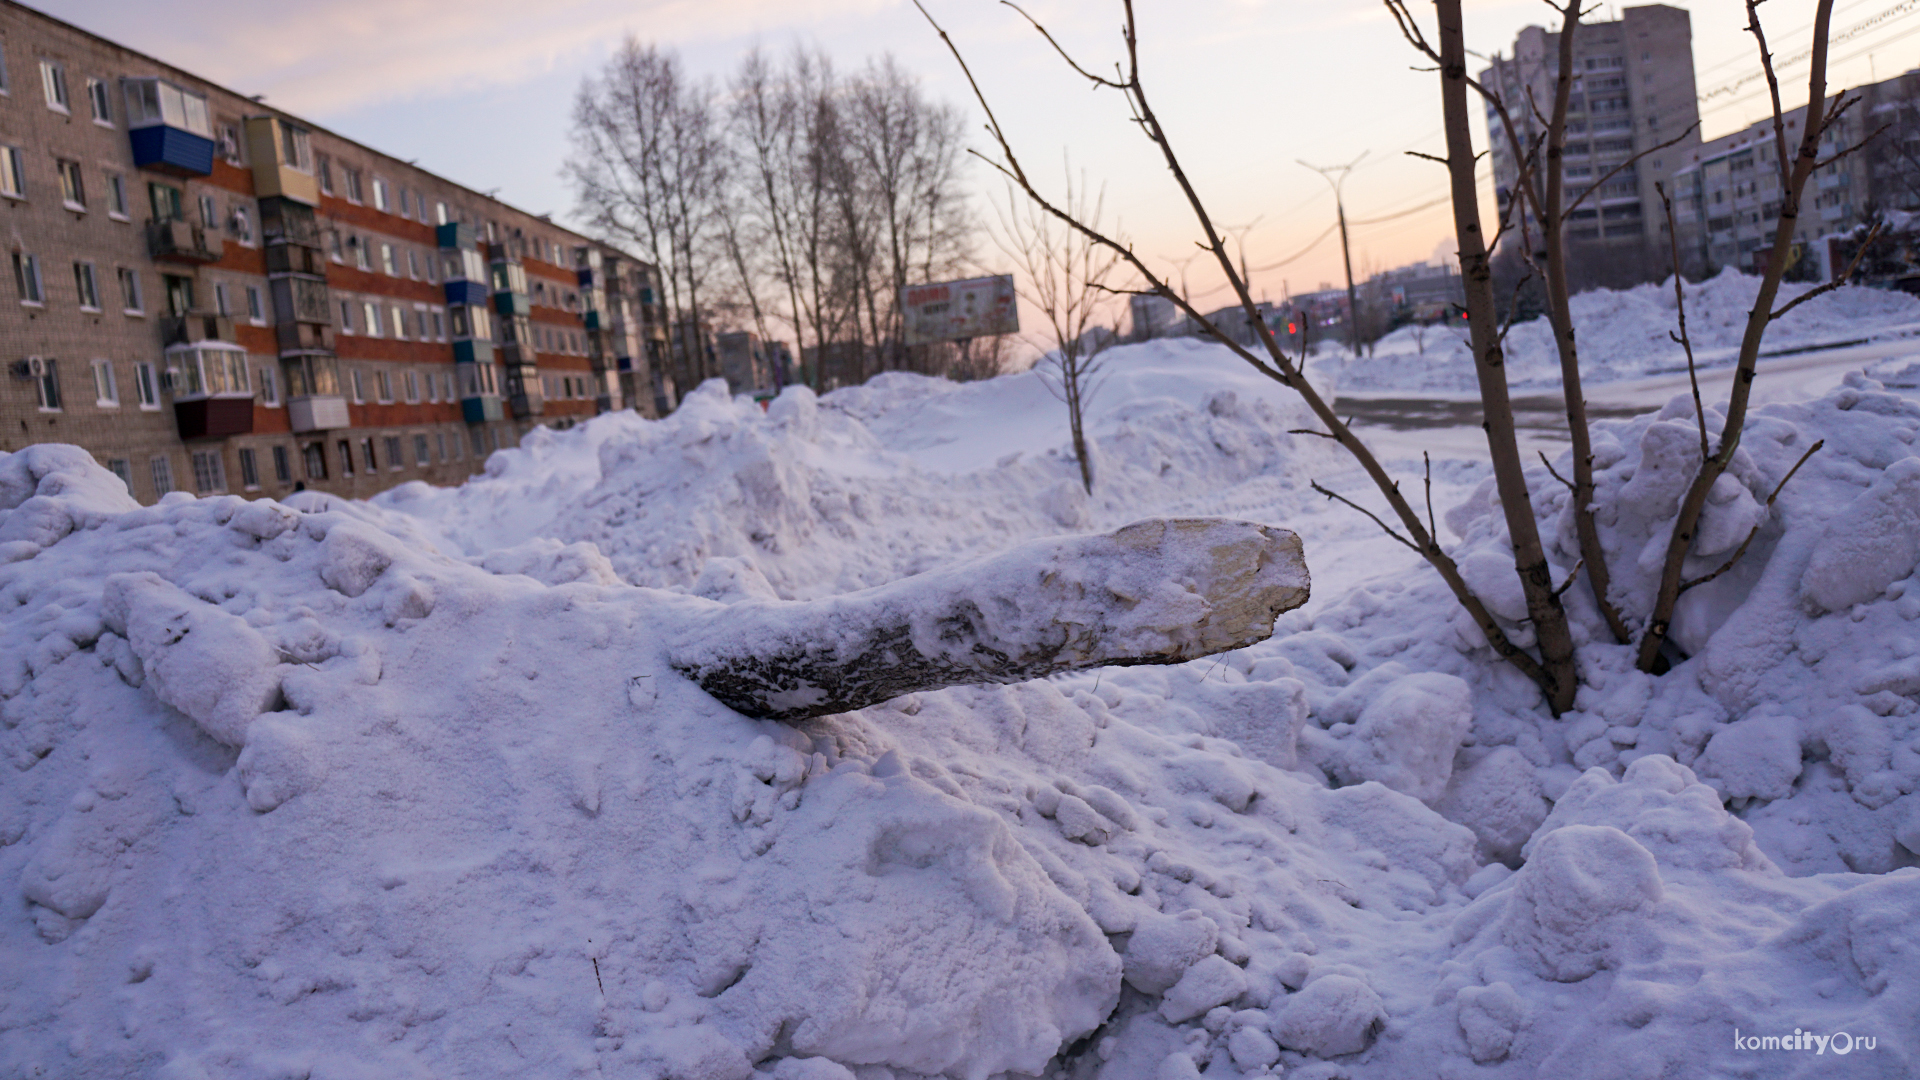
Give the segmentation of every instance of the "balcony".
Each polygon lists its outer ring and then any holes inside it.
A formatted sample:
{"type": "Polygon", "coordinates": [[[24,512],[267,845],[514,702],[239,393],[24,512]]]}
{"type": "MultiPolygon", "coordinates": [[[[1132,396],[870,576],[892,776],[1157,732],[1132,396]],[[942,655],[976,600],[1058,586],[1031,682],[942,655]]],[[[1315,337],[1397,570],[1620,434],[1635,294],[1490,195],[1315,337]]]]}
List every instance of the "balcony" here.
{"type": "Polygon", "coordinates": [[[230,317],[204,312],[197,312],[184,315],[163,317],[160,321],[163,348],[179,345],[187,345],[210,341],[231,343],[236,340],[233,321],[230,317]]]}
{"type": "Polygon", "coordinates": [[[576,281],[578,286],[583,289],[588,289],[594,287],[596,274],[594,269],[590,267],[576,268],[576,281]]]}
{"type": "Polygon", "coordinates": [[[464,279],[448,279],[444,284],[446,303],[450,306],[466,305],[471,306],[485,306],[489,301],[489,292],[486,283],[464,279]]]}
{"type": "Polygon", "coordinates": [[[468,423],[482,423],[502,420],[504,415],[501,399],[497,396],[486,395],[461,399],[462,419],[468,423]]]}
{"type": "Polygon", "coordinates": [[[584,326],[587,331],[597,331],[603,328],[603,315],[597,310],[587,310],[583,316],[584,326]]]}
{"type": "Polygon", "coordinates": [[[331,325],[311,322],[282,322],[275,327],[278,348],[282,355],[298,353],[332,353],[335,348],[335,330],[331,325]]]}
{"type": "Polygon", "coordinates": [[[501,291],[494,293],[495,310],[500,314],[507,316],[530,316],[530,298],[524,292],[501,291]]]}
{"type": "Polygon", "coordinates": [[[523,342],[508,341],[498,344],[497,355],[501,363],[510,367],[531,366],[537,362],[535,351],[531,345],[523,342]]]}
{"type": "Polygon", "coordinates": [[[223,242],[217,233],[183,220],[152,220],[147,223],[147,238],[151,257],[157,261],[193,264],[203,264],[218,261],[223,255],[223,242]]]}
{"type": "Polygon", "coordinates": [[[305,246],[299,243],[269,244],[265,251],[266,268],[270,274],[295,273],[324,277],[327,273],[327,260],[317,248],[305,246]]]}
{"type": "Polygon", "coordinates": [[[311,170],[311,155],[305,130],[272,116],[257,116],[246,119],[245,125],[256,196],[262,198],[285,198],[309,206],[317,206],[319,202],[318,182],[311,170]]]}
{"type": "Polygon", "coordinates": [[[215,147],[214,139],[165,123],[133,129],[130,134],[135,167],[183,178],[209,176],[212,172],[215,147]]]}
{"type": "Polygon", "coordinates": [[[350,426],[348,407],[344,397],[335,395],[317,395],[291,398],[288,402],[288,414],[292,431],[296,433],[342,429],[350,426]]]}
{"type": "Polygon", "coordinates": [[[471,363],[490,364],[494,362],[495,354],[493,343],[485,340],[471,339],[453,341],[453,349],[456,363],[471,363]]]}
{"type": "Polygon", "coordinates": [[[227,438],[232,436],[250,434],[253,429],[253,400],[251,396],[231,396],[227,397],[207,397],[175,402],[174,409],[180,437],[183,441],[227,438]]]}
{"type": "Polygon", "coordinates": [[[476,236],[473,226],[462,223],[450,223],[437,226],[435,230],[437,244],[442,249],[477,250],[476,236]]]}

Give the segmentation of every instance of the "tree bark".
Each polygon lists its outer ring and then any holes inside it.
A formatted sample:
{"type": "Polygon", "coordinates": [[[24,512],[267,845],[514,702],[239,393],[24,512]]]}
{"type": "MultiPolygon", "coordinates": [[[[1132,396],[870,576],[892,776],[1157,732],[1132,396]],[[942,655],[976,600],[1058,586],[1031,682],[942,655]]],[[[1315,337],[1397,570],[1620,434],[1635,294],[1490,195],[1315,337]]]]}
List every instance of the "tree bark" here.
{"type": "Polygon", "coordinates": [[[1471,139],[1461,0],[1436,0],[1442,80],[1442,102],[1452,200],[1471,339],[1490,457],[1519,576],[1540,649],[1541,683],[1556,716],[1572,706],[1577,684],[1573,641],[1565,612],[1555,592],[1539,534],[1518,448],[1493,292],[1489,253],[1481,231],[1475,171],[1476,161],[1471,139]]]}
{"type": "Polygon", "coordinates": [[[669,650],[672,665],[722,702],[747,716],[790,721],[862,708],[911,692],[961,685],[1019,682],[1095,665],[1174,664],[1256,643],[1271,636],[1276,615],[1306,603],[1311,585],[1298,536],[1284,529],[1218,519],[1148,519],[1109,534],[1034,541],[1002,554],[855,593],[813,602],[752,602],[714,608],[690,638],[669,650]]]}

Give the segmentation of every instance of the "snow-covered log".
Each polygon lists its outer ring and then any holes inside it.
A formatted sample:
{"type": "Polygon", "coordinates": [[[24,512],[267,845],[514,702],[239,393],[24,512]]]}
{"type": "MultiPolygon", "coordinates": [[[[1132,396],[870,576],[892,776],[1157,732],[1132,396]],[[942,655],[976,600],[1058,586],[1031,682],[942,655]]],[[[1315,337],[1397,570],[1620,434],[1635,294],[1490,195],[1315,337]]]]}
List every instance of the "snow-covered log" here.
{"type": "Polygon", "coordinates": [[[1181,663],[1269,638],[1277,615],[1307,602],[1310,582],[1299,538],[1289,530],[1219,519],[1148,519],[1107,534],[1033,541],[992,557],[815,602],[745,602],[711,612],[701,630],[671,652],[671,663],[719,700],[745,715],[788,721],[860,708],[908,693],[964,684],[1013,683],[1089,666],[1181,663]]]}

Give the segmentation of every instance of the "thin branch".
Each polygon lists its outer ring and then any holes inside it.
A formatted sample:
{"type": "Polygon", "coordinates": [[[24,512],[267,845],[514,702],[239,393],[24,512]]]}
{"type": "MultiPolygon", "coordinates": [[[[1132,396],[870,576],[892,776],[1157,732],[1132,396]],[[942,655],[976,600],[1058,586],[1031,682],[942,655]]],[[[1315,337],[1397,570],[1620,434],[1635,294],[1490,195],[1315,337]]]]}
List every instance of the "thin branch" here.
{"type": "Polygon", "coordinates": [[[1404,152],[1409,156],[1423,159],[1438,163],[1444,166],[1449,164],[1446,158],[1422,152],[1409,150],[1404,152]]]}
{"type": "Polygon", "coordinates": [[[1315,481],[1310,483],[1311,488],[1331,500],[1336,500],[1358,511],[1373,521],[1390,537],[1417,553],[1421,553],[1420,547],[1390,527],[1376,515],[1343,496],[1323,487],[1315,481]]]}
{"type": "Polygon", "coordinates": [[[1697,121],[1679,135],[1668,141],[1649,148],[1634,155],[1620,164],[1580,192],[1580,194],[1567,205],[1562,213],[1562,220],[1570,220],[1571,214],[1590,196],[1597,192],[1601,186],[1618,174],[1651,154],[1677,145],[1700,126],[1697,121]]]}
{"type": "Polygon", "coordinates": [[[1663,183],[1656,182],[1656,189],[1662,200],[1669,233],[1679,333],[1669,332],[1670,338],[1683,347],[1687,360],[1688,373],[1694,402],[1703,462],[1711,455],[1694,354],[1687,329],[1683,285],[1679,260],[1678,235],[1672,203],[1663,183]]]}
{"type": "Polygon", "coordinates": [[[1878,237],[1884,222],[1876,222],[1844,271],[1838,276],[1795,298],[1768,316],[1768,322],[1778,320],[1795,307],[1807,301],[1836,289],[1849,281],[1873,241],[1878,237]]]}
{"type": "Polygon", "coordinates": [[[1429,534],[1438,543],[1438,534],[1433,505],[1431,475],[1431,463],[1429,453],[1423,449],[1423,460],[1425,467],[1425,493],[1428,516],[1429,534]]]}
{"type": "Polygon", "coordinates": [[[1338,442],[1338,437],[1332,434],[1312,429],[1288,429],[1287,434],[1295,434],[1316,436],[1338,442]]]}
{"type": "Polygon", "coordinates": [[[1128,88],[1127,83],[1109,79],[1089,73],[1076,62],[1039,22],[1012,0],[1000,0],[1004,5],[1014,10],[1029,22],[1045,39],[1074,71],[1096,85],[1124,91],[1128,88]]]}
{"type": "Polygon", "coordinates": [[[1561,476],[1554,468],[1543,452],[1536,451],[1543,465],[1551,476],[1572,492],[1577,493],[1578,489],[1574,483],[1561,476]]]}
{"type": "Polygon", "coordinates": [[[1565,581],[1552,594],[1557,597],[1565,593],[1578,578],[1580,570],[1584,567],[1584,558],[1576,561],[1575,565],[1571,568],[1565,581]]]}
{"type": "MultiPolygon", "coordinates": [[[[1715,579],[1731,569],[1743,555],[1767,519],[1767,515],[1763,515],[1761,521],[1755,524],[1747,536],[1729,559],[1718,568],[1705,576],[1683,582],[1680,587],[1681,593],[1715,579]]],[[[1764,504],[1766,510],[1770,511],[1784,487],[1814,453],[1823,447],[1825,440],[1818,440],[1808,449],[1777,485],[1764,504]]]]}

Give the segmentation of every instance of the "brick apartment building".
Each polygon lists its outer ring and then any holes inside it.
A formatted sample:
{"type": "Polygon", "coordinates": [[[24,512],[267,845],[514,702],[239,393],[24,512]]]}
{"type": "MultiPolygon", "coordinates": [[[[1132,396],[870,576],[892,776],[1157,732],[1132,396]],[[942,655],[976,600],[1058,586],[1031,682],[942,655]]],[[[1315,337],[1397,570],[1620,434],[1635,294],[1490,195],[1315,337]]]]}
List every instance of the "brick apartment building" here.
{"type": "Polygon", "coordinates": [[[362,497],[411,479],[455,484],[538,423],[558,427],[629,404],[650,416],[674,405],[674,388],[661,374],[665,335],[654,268],[608,246],[18,4],[0,0],[0,230],[9,280],[0,289],[0,451],[49,440],[82,445],[149,504],[171,490],[282,495],[300,487],[362,497]]]}

